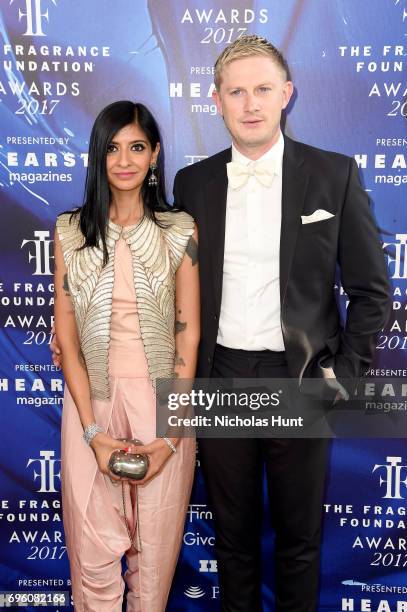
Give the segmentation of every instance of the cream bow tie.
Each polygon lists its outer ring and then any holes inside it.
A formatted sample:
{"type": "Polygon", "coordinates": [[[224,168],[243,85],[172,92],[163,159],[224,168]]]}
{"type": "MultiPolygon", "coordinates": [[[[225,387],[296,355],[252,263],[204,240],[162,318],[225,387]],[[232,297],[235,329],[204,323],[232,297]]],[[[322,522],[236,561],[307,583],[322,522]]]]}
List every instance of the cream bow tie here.
{"type": "Polygon", "coordinates": [[[247,183],[249,176],[255,176],[258,181],[265,187],[270,187],[272,184],[274,176],[276,173],[275,165],[273,160],[263,160],[265,161],[256,162],[251,165],[244,165],[237,162],[229,162],[227,165],[227,171],[229,186],[233,189],[239,189],[247,183]]]}

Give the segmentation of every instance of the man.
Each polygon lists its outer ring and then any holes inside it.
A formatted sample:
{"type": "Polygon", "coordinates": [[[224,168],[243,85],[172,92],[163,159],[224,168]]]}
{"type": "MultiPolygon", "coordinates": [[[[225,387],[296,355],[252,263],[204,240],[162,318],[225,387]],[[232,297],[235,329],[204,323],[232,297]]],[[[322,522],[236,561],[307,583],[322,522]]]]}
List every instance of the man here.
{"type": "MultiPolygon", "coordinates": [[[[376,335],[385,323],[389,304],[389,287],[384,259],[366,194],[360,184],[355,160],[292,141],[280,133],[281,112],[287,107],[293,91],[286,62],[279,51],[262,37],[245,35],[225,48],[215,64],[215,101],[232,138],[232,147],[177,173],[174,185],[175,202],[193,215],[198,224],[200,237],[199,254],[201,286],[201,341],[197,376],[223,378],[295,378],[301,387],[307,378],[320,378],[324,386],[321,395],[334,401],[347,396],[350,381],[365,373],[374,352],[376,335]],[[334,292],[335,269],[338,263],[349,302],[346,327],[342,330],[334,292]]],[[[325,439],[200,439],[201,463],[214,514],[221,600],[223,612],[258,612],[262,610],[260,557],[263,465],[266,469],[272,523],[275,531],[276,612],[313,612],[317,604],[322,503],[328,445],[325,439]]]]}
{"type": "MultiPolygon", "coordinates": [[[[288,106],[293,90],[286,61],[275,47],[259,36],[243,36],[225,49],[215,63],[215,101],[232,138],[232,147],[177,173],[174,185],[175,202],[196,218],[200,235],[199,255],[202,303],[201,342],[197,377],[296,378],[301,386],[308,377],[322,379],[322,398],[346,399],[350,381],[364,374],[374,353],[376,335],[385,323],[389,305],[389,287],[385,263],[367,197],[359,181],[356,163],[350,158],[295,142],[282,135],[280,128],[281,113],[288,106]],[[342,329],[334,294],[335,268],[339,263],[342,283],[349,299],[346,327],[342,329]]],[[[273,528],[275,532],[276,611],[281,612],[311,612],[317,608],[320,539],[327,439],[240,439],[200,439],[201,464],[214,513],[222,610],[226,612],[256,612],[262,610],[260,554],[263,464],[266,468],[273,528]]]]}

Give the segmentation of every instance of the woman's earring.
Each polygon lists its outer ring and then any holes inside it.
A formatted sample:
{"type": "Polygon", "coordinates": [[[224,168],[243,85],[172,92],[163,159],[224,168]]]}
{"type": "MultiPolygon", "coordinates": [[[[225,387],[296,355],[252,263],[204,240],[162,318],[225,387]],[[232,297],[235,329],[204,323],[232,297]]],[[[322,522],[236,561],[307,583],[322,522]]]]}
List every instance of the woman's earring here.
{"type": "Polygon", "coordinates": [[[151,173],[148,179],[148,183],[149,187],[155,187],[158,185],[158,181],[157,176],[153,173],[155,172],[157,168],[157,164],[153,162],[150,165],[150,169],[151,173]]]}

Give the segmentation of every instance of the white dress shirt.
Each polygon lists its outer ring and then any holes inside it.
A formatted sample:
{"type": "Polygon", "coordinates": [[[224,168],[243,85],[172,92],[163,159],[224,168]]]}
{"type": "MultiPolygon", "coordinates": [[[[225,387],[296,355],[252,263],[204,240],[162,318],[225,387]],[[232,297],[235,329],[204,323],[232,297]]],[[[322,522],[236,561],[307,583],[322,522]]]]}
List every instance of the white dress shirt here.
{"type": "MultiPolygon", "coordinates": [[[[284,140],[281,131],[278,142],[258,160],[274,159],[276,171],[271,187],[264,187],[255,176],[249,176],[246,184],[239,189],[228,187],[227,198],[222,298],[217,343],[226,347],[247,350],[261,350],[284,351],[284,345],[280,317],[281,313],[280,300],[279,265],[282,188],[282,166],[284,147],[284,140]]],[[[257,163],[242,155],[232,144],[232,161],[247,165],[257,163]]]]}

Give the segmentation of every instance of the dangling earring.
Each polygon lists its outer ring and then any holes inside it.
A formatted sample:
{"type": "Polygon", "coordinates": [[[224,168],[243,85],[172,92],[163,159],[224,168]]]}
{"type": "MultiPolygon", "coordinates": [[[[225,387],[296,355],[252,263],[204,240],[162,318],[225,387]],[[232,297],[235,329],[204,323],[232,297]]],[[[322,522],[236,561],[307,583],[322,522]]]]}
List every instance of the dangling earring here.
{"type": "Polygon", "coordinates": [[[157,176],[153,173],[155,172],[157,168],[157,164],[154,162],[153,161],[150,165],[150,169],[151,173],[148,179],[148,183],[149,187],[155,187],[158,185],[158,181],[157,176]]]}

